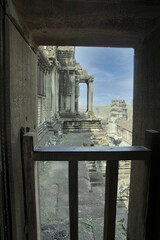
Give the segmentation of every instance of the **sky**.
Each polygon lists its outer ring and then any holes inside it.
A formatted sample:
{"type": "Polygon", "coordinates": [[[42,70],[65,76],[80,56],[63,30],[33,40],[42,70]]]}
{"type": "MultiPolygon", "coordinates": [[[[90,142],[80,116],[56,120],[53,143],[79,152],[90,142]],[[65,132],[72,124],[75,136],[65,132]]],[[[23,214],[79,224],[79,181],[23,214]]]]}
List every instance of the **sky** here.
{"type": "MultiPolygon", "coordinates": [[[[133,64],[134,50],[130,48],[115,48],[93,47],[76,47],[75,55],[77,63],[80,63],[83,69],[87,70],[89,75],[94,75],[93,90],[93,104],[94,106],[110,104],[112,99],[116,99],[125,100],[128,105],[133,98],[133,64]]],[[[80,92],[79,105],[86,105],[87,89],[86,84],[80,83],[80,92]]]]}

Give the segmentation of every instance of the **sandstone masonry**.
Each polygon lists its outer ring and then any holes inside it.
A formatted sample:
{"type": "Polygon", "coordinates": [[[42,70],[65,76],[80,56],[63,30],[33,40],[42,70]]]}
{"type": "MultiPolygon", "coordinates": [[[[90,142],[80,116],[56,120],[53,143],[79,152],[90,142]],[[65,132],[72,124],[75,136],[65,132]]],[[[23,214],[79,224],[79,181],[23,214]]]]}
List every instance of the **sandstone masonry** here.
{"type": "Polygon", "coordinates": [[[46,134],[49,136],[49,131],[52,131],[52,138],[54,134],[57,137],[61,136],[63,126],[66,131],[71,129],[76,130],[88,131],[92,128],[99,128],[100,124],[99,120],[95,119],[93,111],[93,86],[94,76],[88,75],[88,72],[82,68],[80,64],[76,62],[75,55],[75,47],[67,46],[40,46],[37,51],[38,61],[38,77],[37,81],[38,107],[38,117],[39,139],[40,141],[46,134]],[[85,120],[80,118],[78,102],[80,93],[79,92],[79,83],[87,83],[87,110],[85,120]]]}

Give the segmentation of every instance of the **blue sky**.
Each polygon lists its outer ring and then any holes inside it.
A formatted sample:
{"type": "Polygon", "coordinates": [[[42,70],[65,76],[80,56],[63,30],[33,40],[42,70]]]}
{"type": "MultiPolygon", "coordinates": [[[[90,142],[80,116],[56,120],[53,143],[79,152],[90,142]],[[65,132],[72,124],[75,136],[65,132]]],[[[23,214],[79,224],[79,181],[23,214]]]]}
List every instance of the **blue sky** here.
{"type": "MultiPolygon", "coordinates": [[[[105,105],[107,102],[109,105],[112,99],[124,99],[128,105],[133,98],[133,64],[134,50],[130,48],[111,48],[89,47],[76,47],[75,57],[76,55],[76,61],[80,63],[83,69],[87,70],[89,75],[94,75],[93,92],[93,102],[94,106],[101,105],[105,105]]],[[[87,92],[85,84],[80,84],[80,105],[86,105],[86,92],[87,92]]]]}

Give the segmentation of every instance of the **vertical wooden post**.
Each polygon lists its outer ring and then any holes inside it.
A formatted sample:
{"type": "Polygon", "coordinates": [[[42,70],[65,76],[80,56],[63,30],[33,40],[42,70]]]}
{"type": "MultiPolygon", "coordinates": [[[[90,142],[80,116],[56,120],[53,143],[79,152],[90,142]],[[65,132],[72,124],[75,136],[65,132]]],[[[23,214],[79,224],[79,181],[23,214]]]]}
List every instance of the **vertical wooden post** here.
{"type": "Polygon", "coordinates": [[[23,157],[24,165],[23,163],[24,169],[25,191],[26,201],[26,227],[26,234],[28,238],[26,239],[31,240],[36,240],[41,239],[37,236],[39,236],[38,230],[38,225],[39,219],[37,219],[37,215],[38,215],[37,211],[36,200],[35,178],[35,165],[33,157],[34,143],[34,139],[35,133],[28,133],[23,136],[23,157]]]}
{"type": "Polygon", "coordinates": [[[78,240],[78,161],[69,161],[69,204],[70,222],[70,240],[78,240]]]}
{"type": "Polygon", "coordinates": [[[159,166],[160,160],[160,133],[156,131],[152,130],[147,130],[146,133],[146,147],[151,149],[151,158],[149,166],[150,166],[150,171],[148,183],[149,184],[148,201],[148,208],[146,222],[146,233],[145,240],[156,239],[160,239],[160,230],[159,232],[160,226],[159,220],[160,216],[160,185],[159,187],[160,181],[160,170],[159,166]]]}
{"type": "Polygon", "coordinates": [[[106,168],[106,175],[105,194],[105,203],[104,222],[104,240],[114,240],[115,238],[115,232],[116,216],[116,212],[117,194],[118,176],[118,164],[119,164],[118,160],[114,161],[107,161],[106,168]]]}

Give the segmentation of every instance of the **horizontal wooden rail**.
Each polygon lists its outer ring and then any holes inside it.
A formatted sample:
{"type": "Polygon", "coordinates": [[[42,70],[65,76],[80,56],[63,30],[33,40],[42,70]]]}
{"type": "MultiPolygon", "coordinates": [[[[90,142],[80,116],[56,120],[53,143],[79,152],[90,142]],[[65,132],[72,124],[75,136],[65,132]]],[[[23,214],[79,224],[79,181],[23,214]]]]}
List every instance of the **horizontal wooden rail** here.
{"type": "Polygon", "coordinates": [[[34,149],[33,156],[34,161],[87,161],[93,161],[112,160],[145,160],[150,158],[150,151],[148,148],[136,146],[131,146],[133,147],[39,147],[34,149]]]}

